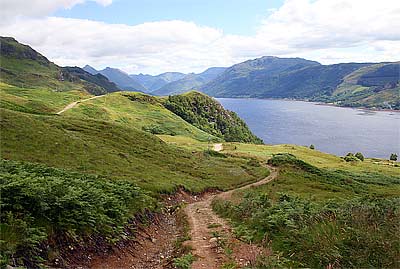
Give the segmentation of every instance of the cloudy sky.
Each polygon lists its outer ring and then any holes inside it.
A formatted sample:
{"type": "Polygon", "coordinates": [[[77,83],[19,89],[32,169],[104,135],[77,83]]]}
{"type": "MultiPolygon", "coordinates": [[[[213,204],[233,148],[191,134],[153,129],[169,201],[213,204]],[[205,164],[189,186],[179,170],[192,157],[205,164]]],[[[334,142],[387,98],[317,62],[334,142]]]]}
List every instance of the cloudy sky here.
{"type": "Polygon", "coordinates": [[[59,65],[71,65],[82,66],[89,64],[99,69],[109,66],[119,68],[129,73],[145,73],[156,74],[167,71],[199,72],[211,66],[228,66],[245,60],[267,55],[286,57],[301,57],[327,64],[343,62],[361,62],[400,61],[400,0],[203,0],[0,0],[0,35],[14,37],[19,41],[29,45],[59,65]]]}

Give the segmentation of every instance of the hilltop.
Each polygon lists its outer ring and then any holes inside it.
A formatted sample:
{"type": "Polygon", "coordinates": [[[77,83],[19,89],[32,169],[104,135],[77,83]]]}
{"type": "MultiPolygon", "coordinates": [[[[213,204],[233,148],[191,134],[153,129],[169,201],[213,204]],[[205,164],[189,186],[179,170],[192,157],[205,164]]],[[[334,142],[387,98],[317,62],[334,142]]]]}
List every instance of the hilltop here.
{"type": "Polygon", "coordinates": [[[116,68],[114,68],[106,67],[105,69],[98,71],[92,67],[88,65],[87,65],[82,69],[94,75],[99,74],[101,74],[106,77],[117,85],[122,89],[124,90],[135,91],[146,92],[147,90],[146,88],[133,78],[126,73],[116,68]]]}
{"type": "Polygon", "coordinates": [[[51,62],[45,57],[28,46],[18,43],[14,38],[6,37],[0,37],[1,47],[0,62],[1,60],[1,82],[24,88],[50,88],[55,91],[62,92],[73,90],[82,90],[92,94],[100,95],[109,92],[113,92],[121,90],[117,86],[101,74],[93,75],[78,67],[61,67],[51,62]]]}

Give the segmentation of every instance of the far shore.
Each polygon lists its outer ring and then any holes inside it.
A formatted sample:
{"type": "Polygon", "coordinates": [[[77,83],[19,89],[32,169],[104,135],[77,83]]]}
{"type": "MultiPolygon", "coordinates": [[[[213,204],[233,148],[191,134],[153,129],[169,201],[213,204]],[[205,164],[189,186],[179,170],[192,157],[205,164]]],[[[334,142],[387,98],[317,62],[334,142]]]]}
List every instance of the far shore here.
{"type": "Polygon", "coordinates": [[[353,109],[370,111],[379,112],[395,112],[399,113],[400,111],[400,110],[388,109],[373,108],[363,107],[362,106],[358,107],[346,106],[342,106],[331,103],[327,103],[314,101],[310,101],[301,99],[279,98],[265,98],[245,97],[215,97],[213,98],[220,99],[244,99],[265,100],[271,100],[290,101],[303,102],[312,103],[316,105],[327,106],[342,108],[348,108],[353,109]]]}

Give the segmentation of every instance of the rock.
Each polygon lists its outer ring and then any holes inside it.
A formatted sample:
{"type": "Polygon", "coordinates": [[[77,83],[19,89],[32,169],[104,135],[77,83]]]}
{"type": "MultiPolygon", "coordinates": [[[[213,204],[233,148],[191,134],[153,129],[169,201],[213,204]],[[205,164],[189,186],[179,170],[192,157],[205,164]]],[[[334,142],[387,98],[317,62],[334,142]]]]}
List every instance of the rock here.
{"type": "Polygon", "coordinates": [[[214,244],[218,242],[218,239],[214,237],[210,239],[209,242],[209,243],[214,244]]]}
{"type": "Polygon", "coordinates": [[[203,240],[207,240],[207,237],[203,237],[203,240]]]}

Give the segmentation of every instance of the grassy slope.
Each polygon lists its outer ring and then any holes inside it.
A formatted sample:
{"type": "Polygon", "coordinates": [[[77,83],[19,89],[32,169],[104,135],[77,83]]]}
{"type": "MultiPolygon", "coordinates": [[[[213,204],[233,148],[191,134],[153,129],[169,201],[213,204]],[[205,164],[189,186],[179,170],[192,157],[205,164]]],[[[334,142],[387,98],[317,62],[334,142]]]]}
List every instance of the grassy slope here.
{"type": "Polygon", "coordinates": [[[29,112],[30,113],[53,114],[59,111],[68,104],[75,101],[91,97],[92,96],[83,91],[75,90],[56,92],[50,89],[44,87],[42,88],[22,88],[4,83],[0,81],[0,107],[7,108],[12,110],[29,112]]]}
{"type": "MultiPolygon", "coordinates": [[[[232,221],[236,234],[244,239],[259,243],[274,251],[271,255],[259,259],[257,268],[274,268],[301,267],[322,268],[332,265],[339,268],[344,267],[358,268],[371,267],[386,267],[393,268],[398,266],[400,238],[398,234],[400,214],[400,177],[399,168],[393,166],[384,173],[370,172],[353,172],[349,165],[346,170],[334,171],[330,169],[319,169],[301,161],[297,164],[278,164],[279,174],[277,178],[268,184],[254,188],[235,192],[232,201],[214,200],[213,207],[218,213],[232,221]]],[[[331,166],[334,162],[332,159],[327,161],[331,166]]]]}
{"type": "MultiPolygon", "coordinates": [[[[396,176],[400,175],[400,167],[394,167],[393,161],[391,162],[379,159],[367,159],[363,162],[351,163],[346,162],[338,156],[333,155],[316,150],[312,150],[307,147],[294,145],[261,145],[238,143],[223,143],[224,148],[223,152],[234,156],[243,157],[249,157],[258,158],[260,161],[269,159],[273,154],[282,153],[290,153],[307,162],[320,168],[335,169],[339,169],[354,172],[376,172],[388,175],[396,176]]],[[[166,142],[189,150],[207,149],[208,144],[206,143],[182,137],[176,136],[161,135],[160,138],[166,142]]]]}
{"type": "Polygon", "coordinates": [[[150,131],[183,136],[206,142],[210,137],[212,141],[220,141],[221,139],[200,130],[182,119],[162,106],[157,99],[140,93],[123,92],[112,93],[101,99],[95,99],[81,104],[75,108],[66,112],[64,116],[71,117],[79,117],[96,119],[100,119],[108,121],[117,122],[126,126],[135,127],[141,129],[150,129],[150,131]]]}
{"type": "Polygon", "coordinates": [[[252,181],[263,176],[263,169],[251,166],[246,159],[238,158],[225,158],[207,157],[201,152],[194,155],[187,151],[165,144],[155,136],[120,123],[78,118],[54,116],[34,115],[2,109],[1,114],[1,124],[2,134],[1,145],[3,158],[9,159],[43,163],[54,167],[67,168],[81,172],[105,175],[110,177],[127,178],[132,180],[142,187],[157,192],[172,192],[179,186],[183,186],[189,190],[198,192],[211,187],[226,189],[246,181],[252,181]]]}

